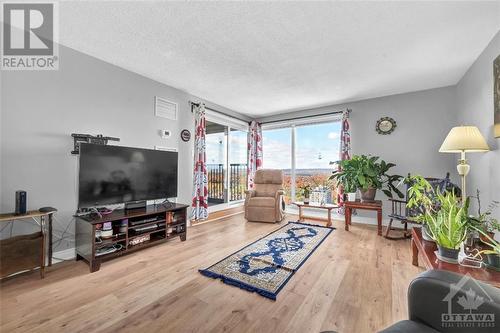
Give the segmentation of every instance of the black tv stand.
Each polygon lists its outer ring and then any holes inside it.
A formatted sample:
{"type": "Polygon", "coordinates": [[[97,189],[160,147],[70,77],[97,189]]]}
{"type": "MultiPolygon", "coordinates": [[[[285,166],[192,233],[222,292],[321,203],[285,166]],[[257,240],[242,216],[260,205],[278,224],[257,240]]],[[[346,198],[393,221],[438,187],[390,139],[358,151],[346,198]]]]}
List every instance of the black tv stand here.
{"type": "Polygon", "coordinates": [[[141,201],[136,201],[126,202],[124,208],[126,211],[138,209],[146,209],[147,205],[147,201],[145,200],[139,200],[141,201]]]}
{"type": "Polygon", "coordinates": [[[82,216],[76,217],[76,260],[84,260],[89,264],[91,272],[99,271],[102,262],[116,257],[179,237],[181,241],[185,241],[187,234],[187,205],[171,203],[168,207],[161,205],[148,205],[144,209],[124,210],[116,210],[109,214],[100,216],[82,216]],[[105,224],[112,227],[112,235],[106,238],[98,236],[105,224]]]}

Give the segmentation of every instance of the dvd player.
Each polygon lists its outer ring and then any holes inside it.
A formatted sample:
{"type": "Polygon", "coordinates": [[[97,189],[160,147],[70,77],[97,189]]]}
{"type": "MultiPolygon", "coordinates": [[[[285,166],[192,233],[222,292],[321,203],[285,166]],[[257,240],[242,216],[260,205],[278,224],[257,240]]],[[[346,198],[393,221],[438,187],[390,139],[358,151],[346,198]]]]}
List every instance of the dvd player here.
{"type": "Polygon", "coordinates": [[[141,220],[135,221],[130,221],[130,225],[133,226],[139,225],[147,223],[154,222],[158,220],[158,217],[152,217],[154,218],[149,218],[141,220]]]}
{"type": "Polygon", "coordinates": [[[156,224],[154,225],[147,226],[141,227],[136,227],[132,229],[137,233],[142,233],[152,231],[157,229],[159,227],[156,224]]]}

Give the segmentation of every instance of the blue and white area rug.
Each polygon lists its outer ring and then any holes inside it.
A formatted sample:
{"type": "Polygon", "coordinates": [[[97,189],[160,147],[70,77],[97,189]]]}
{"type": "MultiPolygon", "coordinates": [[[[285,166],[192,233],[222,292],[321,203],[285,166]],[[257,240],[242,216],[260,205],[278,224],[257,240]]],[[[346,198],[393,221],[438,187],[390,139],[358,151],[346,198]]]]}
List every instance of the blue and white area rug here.
{"type": "Polygon", "coordinates": [[[206,269],[200,270],[201,274],[213,278],[220,278],[224,283],[236,286],[249,291],[256,292],[265,297],[275,300],[277,295],[293,275],[334,229],[327,227],[296,222],[289,222],[288,224],[261,238],[206,269]]]}

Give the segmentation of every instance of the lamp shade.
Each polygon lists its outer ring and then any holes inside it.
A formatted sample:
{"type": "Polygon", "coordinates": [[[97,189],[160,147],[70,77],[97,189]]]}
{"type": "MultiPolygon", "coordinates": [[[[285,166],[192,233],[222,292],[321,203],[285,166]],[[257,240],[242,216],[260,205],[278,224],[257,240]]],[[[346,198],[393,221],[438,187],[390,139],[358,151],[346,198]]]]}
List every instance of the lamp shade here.
{"type": "Polygon", "coordinates": [[[484,138],[477,127],[473,126],[459,126],[451,129],[441,146],[438,152],[449,153],[474,152],[484,152],[490,150],[484,138]]]}

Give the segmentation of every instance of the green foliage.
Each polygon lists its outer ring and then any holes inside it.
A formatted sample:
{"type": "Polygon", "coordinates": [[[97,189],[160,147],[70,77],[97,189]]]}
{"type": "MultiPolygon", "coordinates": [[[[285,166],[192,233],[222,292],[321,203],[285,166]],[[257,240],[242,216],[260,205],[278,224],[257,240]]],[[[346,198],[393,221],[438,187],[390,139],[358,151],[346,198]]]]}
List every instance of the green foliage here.
{"type": "Polygon", "coordinates": [[[477,216],[470,217],[470,221],[475,227],[480,228],[487,233],[490,232],[500,231],[500,224],[498,220],[492,217],[493,211],[499,206],[500,202],[496,201],[492,201],[488,206],[484,213],[481,212],[481,207],[480,192],[478,189],[476,198],[478,202],[478,209],[477,216]]]}
{"type": "Polygon", "coordinates": [[[427,207],[432,206],[433,203],[431,198],[427,194],[433,190],[429,182],[423,177],[419,175],[408,177],[405,179],[405,183],[412,185],[408,189],[408,200],[407,204],[408,208],[427,207]]]}
{"type": "Polygon", "coordinates": [[[430,235],[438,245],[452,249],[459,249],[461,244],[467,236],[467,232],[471,225],[468,215],[469,199],[462,203],[460,198],[452,192],[441,193],[439,190],[435,190],[426,179],[419,175],[406,178],[405,182],[410,185],[408,189],[408,199],[407,208],[417,208],[419,215],[416,217],[417,221],[427,224],[430,235]]]}
{"type": "Polygon", "coordinates": [[[311,190],[311,186],[307,184],[303,186],[300,190],[301,195],[305,198],[309,198],[311,190]]]}
{"type": "Polygon", "coordinates": [[[462,205],[460,199],[452,192],[448,192],[441,194],[438,190],[436,193],[436,198],[439,203],[439,207],[427,206],[424,215],[424,220],[432,237],[437,244],[443,247],[453,249],[459,249],[461,244],[466,238],[469,225],[468,211],[469,205],[469,199],[462,205]]]}
{"type": "Polygon", "coordinates": [[[396,187],[395,183],[399,182],[403,177],[398,175],[389,175],[387,172],[396,164],[388,163],[376,156],[355,155],[349,160],[339,161],[340,170],[334,171],[330,179],[335,179],[339,183],[343,185],[345,192],[353,192],[357,189],[366,190],[373,188],[382,190],[387,196],[392,198],[394,191],[400,198],[404,197],[403,193],[396,187]]]}
{"type": "Polygon", "coordinates": [[[484,228],[477,227],[476,225],[472,225],[473,230],[474,229],[483,235],[488,241],[485,242],[484,240],[482,241],[492,249],[484,250],[481,251],[477,254],[493,254],[500,255],[500,243],[488,235],[483,229],[484,228]]]}

